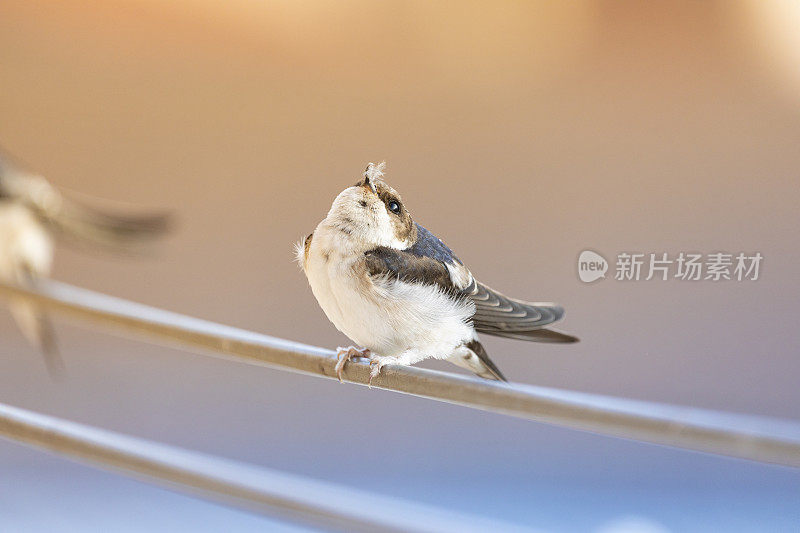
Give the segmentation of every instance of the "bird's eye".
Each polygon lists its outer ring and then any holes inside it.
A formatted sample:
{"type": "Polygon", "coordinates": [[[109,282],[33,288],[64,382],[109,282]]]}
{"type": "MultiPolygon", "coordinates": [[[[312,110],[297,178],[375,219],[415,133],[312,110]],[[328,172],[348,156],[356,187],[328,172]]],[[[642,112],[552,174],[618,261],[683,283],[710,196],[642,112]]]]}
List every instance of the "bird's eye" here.
{"type": "Polygon", "coordinates": [[[396,201],[390,201],[388,204],[388,209],[392,212],[396,214],[397,214],[401,211],[400,204],[396,201]]]}

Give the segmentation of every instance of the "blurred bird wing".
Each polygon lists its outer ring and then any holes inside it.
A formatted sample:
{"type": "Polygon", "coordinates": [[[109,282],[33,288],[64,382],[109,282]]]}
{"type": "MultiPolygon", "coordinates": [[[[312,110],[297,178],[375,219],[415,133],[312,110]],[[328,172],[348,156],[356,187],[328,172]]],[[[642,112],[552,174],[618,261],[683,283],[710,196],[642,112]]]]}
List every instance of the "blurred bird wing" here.
{"type": "Polygon", "coordinates": [[[139,215],[129,215],[106,212],[65,196],[42,177],[19,170],[6,155],[0,158],[0,194],[27,207],[48,227],[65,236],[96,245],[120,249],[160,236],[169,229],[171,217],[166,213],[158,213],[139,215]]]}
{"type": "Polygon", "coordinates": [[[170,224],[170,215],[166,213],[140,214],[134,215],[111,213],[77,202],[62,196],[61,200],[55,209],[40,209],[40,216],[56,231],[68,237],[100,246],[120,249],[159,237],[168,231],[170,224]]]}

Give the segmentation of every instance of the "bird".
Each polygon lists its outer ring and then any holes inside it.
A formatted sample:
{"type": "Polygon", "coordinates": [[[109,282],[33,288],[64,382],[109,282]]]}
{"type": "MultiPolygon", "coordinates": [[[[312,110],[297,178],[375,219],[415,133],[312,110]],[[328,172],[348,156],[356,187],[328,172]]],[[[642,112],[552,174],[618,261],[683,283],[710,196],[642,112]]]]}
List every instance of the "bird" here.
{"type": "MultiPolygon", "coordinates": [[[[165,213],[141,215],[125,215],[104,212],[69,198],[41,176],[20,167],[6,152],[0,151],[0,281],[29,288],[35,287],[38,280],[49,276],[52,268],[56,237],[64,237],[76,242],[115,251],[131,251],[134,244],[160,236],[168,229],[170,216],[165,213]]],[[[53,326],[47,315],[35,302],[18,297],[9,299],[9,308],[23,335],[44,354],[47,371],[54,377],[61,376],[64,366],[57,349],[53,326]]]]}
{"type": "Polygon", "coordinates": [[[312,232],[295,245],[295,257],[307,279],[313,294],[327,317],[339,331],[360,346],[337,347],[336,373],[342,382],[344,365],[353,358],[369,358],[371,383],[385,365],[411,365],[429,358],[448,361],[488,380],[508,381],[480,342],[478,333],[520,340],[553,343],[575,343],[577,338],[548,327],[565,316],[563,306],[548,302],[528,302],[508,297],[477,280],[466,266],[443,241],[414,220],[399,193],[384,181],[386,162],[369,164],[358,182],[338,193],[327,215],[312,232]]]}

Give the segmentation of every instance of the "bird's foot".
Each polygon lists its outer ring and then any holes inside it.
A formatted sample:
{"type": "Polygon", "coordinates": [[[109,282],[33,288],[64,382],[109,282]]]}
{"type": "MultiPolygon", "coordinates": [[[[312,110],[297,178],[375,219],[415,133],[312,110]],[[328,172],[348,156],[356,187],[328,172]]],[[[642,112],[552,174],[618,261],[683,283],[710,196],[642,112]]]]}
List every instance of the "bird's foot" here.
{"type": "Polygon", "coordinates": [[[337,363],[335,367],[339,381],[343,383],[343,370],[346,362],[355,357],[369,357],[371,352],[368,348],[359,349],[353,346],[346,347],[337,347],[337,363]]]}
{"type": "Polygon", "coordinates": [[[376,356],[370,359],[370,378],[368,383],[368,387],[371,388],[373,379],[379,375],[382,368],[388,362],[384,359],[376,356]]]}

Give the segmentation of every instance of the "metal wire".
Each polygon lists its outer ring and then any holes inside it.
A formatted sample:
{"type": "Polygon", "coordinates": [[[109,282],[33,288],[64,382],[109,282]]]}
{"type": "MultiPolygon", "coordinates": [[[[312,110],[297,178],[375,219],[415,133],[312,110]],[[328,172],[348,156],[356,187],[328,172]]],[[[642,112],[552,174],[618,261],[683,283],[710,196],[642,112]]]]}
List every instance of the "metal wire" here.
{"type": "Polygon", "coordinates": [[[532,531],[526,528],[486,518],[443,511],[428,506],[376,495],[342,486],[247,465],[119,434],[0,404],[0,437],[42,449],[168,487],[263,514],[306,524],[345,531],[436,532],[532,531]]]}
{"type": "MultiPolygon", "coordinates": [[[[385,366],[373,383],[375,387],[584,431],[704,452],[796,467],[800,467],[800,424],[790,421],[725,413],[701,409],[638,401],[539,387],[492,382],[465,376],[406,366],[385,366]]],[[[332,351],[193,318],[52,281],[44,281],[35,290],[0,284],[0,294],[28,298],[49,309],[99,325],[112,326],[198,349],[211,354],[246,363],[263,365],[336,380],[335,370],[336,358],[332,351]]],[[[368,364],[353,362],[345,366],[344,379],[364,386],[370,381],[368,364]]]]}

